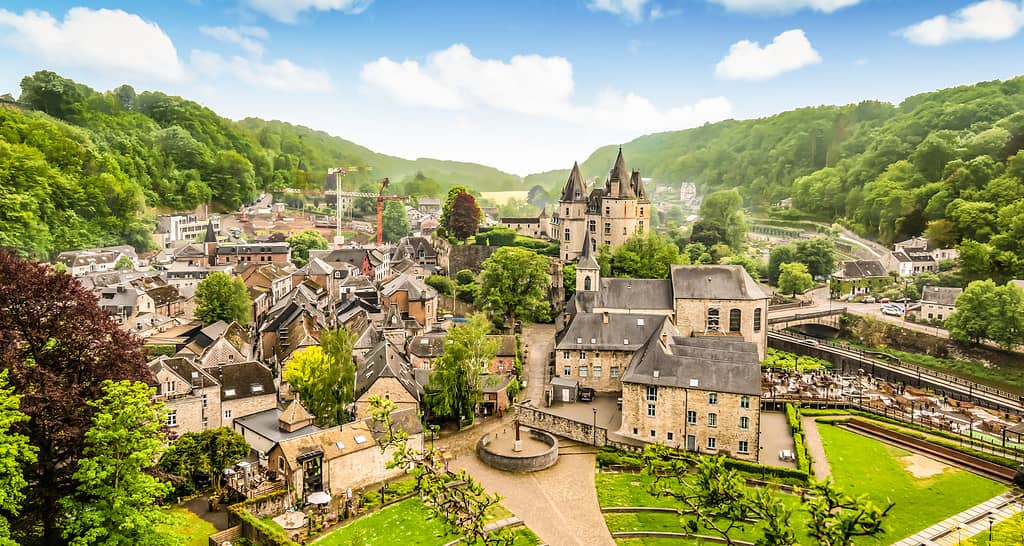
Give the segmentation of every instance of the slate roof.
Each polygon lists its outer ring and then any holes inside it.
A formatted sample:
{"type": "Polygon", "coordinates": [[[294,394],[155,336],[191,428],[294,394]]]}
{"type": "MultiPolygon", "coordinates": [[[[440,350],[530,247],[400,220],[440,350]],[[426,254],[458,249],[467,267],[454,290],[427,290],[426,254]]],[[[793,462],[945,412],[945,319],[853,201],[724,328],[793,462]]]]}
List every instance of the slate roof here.
{"type": "Polygon", "coordinates": [[[282,409],[272,408],[266,410],[234,419],[233,423],[249,430],[256,434],[276,443],[317,433],[323,430],[315,425],[309,425],[291,432],[281,431],[279,420],[283,414],[282,409]]]}
{"type": "Polygon", "coordinates": [[[947,306],[955,306],[955,302],[958,296],[963,293],[963,289],[956,287],[946,287],[924,286],[921,295],[921,301],[924,302],[947,306]]]}
{"type": "Polygon", "coordinates": [[[567,328],[556,341],[556,350],[604,350],[633,352],[641,349],[649,338],[661,330],[668,317],[661,315],[652,315],[607,313],[608,324],[604,323],[604,313],[582,313],[573,317],[567,328]]]}
{"type": "Polygon", "coordinates": [[[634,356],[622,379],[623,383],[650,385],[759,396],[761,392],[760,363],[756,344],[731,338],[719,337],[693,337],[673,336],[666,347],[658,337],[652,337],[645,347],[634,356]]]}
{"type": "Polygon", "coordinates": [[[421,385],[415,381],[410,364],[396,347],[388,341],[384,340],[376,344],[357,364],[356,389],[357,397],[363,394],[374,382],[383,377],[395,377],[417,401],[422,399],[423,389],[421,385]]]}
{"type": "Polygon", "coordinates": [[[408,236],[402,238],[392,251],[391,256],[391,261],[400,261],[401,259],[408,258],[415,261],[419,259],[419,252],[422,251],[425,258],[437,258],[437,253],[429,239],[425,237],[415,236],[408,236]]]}
{"type": "Polygon", "coordinates": [[[592,253],[593,241],[589,234],[585,234],[583,241],[583,247],[581,251],[581,256],[577,265],[577,270],[583,269],[598,270],[601,268],[592,253]]]}
{"type": "Polygon", "coordinates": [[[841,278],[848,279],[855,279],[873,277],[889,277],[888,273],[879,260],[853,260],[842,262],[840,268],[841,278]]]}
{"type": "Polygon", "coordinates": [[[435,358],[443,355],[444,351],[446,336],[445,334],[427,334],[411,337],[407,350],[411,354],[423,358],[435,358]]]}
{"type": "Polygon", "coordinates": [[[626,168],[621,147],[620,145],[617,157],[611,171],[605,187],[607,197],[614,198],[622,198],[631,199],[636,197],[630,185],[630,176],[626,168]],[[612,182],[618,182],[618,193],[612,195],[612,182]]]}
{"type": "Polygon", "coordinates": [[[540,217],[529,218],[531,217],[502,217],[500,220],[501,223],[508,224],[540,224],[540,217]]]}
{"type": "Polygon", "coordinates": [[[215,375],[221,386],[221,401],[226,401],[277,393],[272,372],[269,368],[260,362],[252,361],[247,362],[225,363],[210,369],[211,375],[215,375]]]}
{"type": "MultiPolygon", "coordinates": [[[[423,433],[424,429],[417,408],[405,408],[391,413],[392,424],[394,431],[403,431],[410,436],[423,433]]],[[[376,422],[370,417],[362,420],[371,431],[375,439],[381,438],[388,432],[382,424],[376,422]]]]}
{"type": "Polygon", "coordinates": [[[399,291],[408,291],[408,301],[422,301],[432,299],[437,297],[437,291],[420,280],[410,275],[402,275],[390,281],[383,286],[381,290],[382,295],[389,296],[394,294],[399,291]]]}
{"type": "Polygon", "coordinates": [[[587,202],[587,190],[586,185],[580,173],[578,163],[574,163],[572,169],[563,190],[560,201],[565,202],[587,202]]]}
{"type": "Polygon", "coordinates": [[[760,300],[768,297],[741,265],[673,265],[671,269],[673,299],[741,300],[760,300]]]}
{"type": "Polygon", "coordinates": [[[95,248],[60,252],[54,261],[62,263],[70,267],[88,265],[91,263],[114,263],[123,253],[131,258],[138,258],[133,247],[126,245],[103,247],[95,248]]]}
{"type": "Polygon", "coordinates": [[[672,288],[672,282],[667,279],[641,279],[601,278],[600,283],[600,289],[595,292],[578,292],[574,295],[575,307],[580,312],[590,312],[595,309],[601,308],[618,309],[630,309],[634,308],[674,310],[674,304],[672,288]]]}

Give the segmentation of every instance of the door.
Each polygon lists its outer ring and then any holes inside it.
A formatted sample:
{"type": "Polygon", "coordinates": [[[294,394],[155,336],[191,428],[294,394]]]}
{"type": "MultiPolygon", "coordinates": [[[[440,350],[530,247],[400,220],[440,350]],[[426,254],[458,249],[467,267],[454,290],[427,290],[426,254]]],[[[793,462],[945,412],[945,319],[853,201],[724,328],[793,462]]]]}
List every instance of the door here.
{"type": "Polygon", "coordinates": [[[686,450],[691,451],[696,451],[696,443],[694,435],[688,435],[686,441],[686,450]]]}
{"type": "Polygon", "coordinates": [[[570,396],[570,389],[566,388],[561,390],[562,394],[562,401],[565,402],[569,402],[571,401],[570,396]]]}

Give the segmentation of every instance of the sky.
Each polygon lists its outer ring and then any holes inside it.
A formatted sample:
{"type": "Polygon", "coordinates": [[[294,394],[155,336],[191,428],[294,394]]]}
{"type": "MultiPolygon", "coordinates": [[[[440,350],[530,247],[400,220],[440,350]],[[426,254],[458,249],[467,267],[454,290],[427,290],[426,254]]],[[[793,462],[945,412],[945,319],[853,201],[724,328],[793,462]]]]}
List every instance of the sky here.
{"type": "Polygon", "coordinates": [[[169,0],[138,2],[28,2],[5,0],[0,6],[0,91],[18,95],[21,77],[46,68],[102,91],[127,83],[139,90],[158,90],[192,99],[233,120],[253,116],[309,126],[391,155],[478,162],[520,175],[569,167],[600,146],[626,142],[647,133],[683,129],[730,118],[756,118],[799,107],[877,99],[897,102],[918,92],[1019,75],[1024,65],[1024,0],[169,0]]]}

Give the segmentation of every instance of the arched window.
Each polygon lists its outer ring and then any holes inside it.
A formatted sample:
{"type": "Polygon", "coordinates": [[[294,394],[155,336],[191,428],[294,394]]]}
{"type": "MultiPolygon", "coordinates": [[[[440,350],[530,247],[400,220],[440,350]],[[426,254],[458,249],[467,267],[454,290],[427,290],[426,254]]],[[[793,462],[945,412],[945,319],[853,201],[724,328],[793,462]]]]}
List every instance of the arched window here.
{"type": "Polygon", "coordinates": [[[729,332],[739,332],[741,328],[742,310],[737,308],[735,308],[730,310],[729,321],[729,332]]]}
{"type": "Polygon", "coordinates": [[[589,277],[589,275],[585,277],[584,282],[584,290],[589,291],[591,290],[591,285],[592,287],[590,275],[589,277]]]}
{"type": "Polygon", "coordinates": [[[753,314],[753,326],[754,332],[761,332],[762,312],[761,308],[755,308],[753,314]]]}
{"type": "Polygon", "coordinates": [[[706,327],[706,331],[719,331],[719,323],[720,313],[718,308],[711,308],[707,310],[706,327]]]}

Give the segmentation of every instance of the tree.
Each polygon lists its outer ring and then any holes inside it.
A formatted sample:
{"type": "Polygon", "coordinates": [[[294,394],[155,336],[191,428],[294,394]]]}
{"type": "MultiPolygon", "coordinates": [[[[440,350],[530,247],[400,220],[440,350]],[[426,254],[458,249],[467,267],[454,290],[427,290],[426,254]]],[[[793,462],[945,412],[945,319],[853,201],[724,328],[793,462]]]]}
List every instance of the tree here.
{"type": "Polygon", "coordinates": [[[252,201],[256,195],[255,176],[252,164],[248,159],[237,152],[232,150],[222,150],[217,153],[212,168],[211,177],[208,183],[216,199],[222,202],[230,209],[237,209],[244,203],[252,201]]]}
{"type": "Polygon", "coordinates": [[[681,257],[678,248],[674,243],[651,230],[646,235],[640,234],[632,236],[621,246],[614,251],[612,259],[612,275],[616,277],[626,277],[652,279],[663,279],[669,276],[671,265],[689,262],[688,257],[681,257]]]}
{"type": "Polygon", "coordinates": [[[18,260],[11,252],[0,250],[0,370],[7,370],[10,384],[21,397],[19,409],[31,419],[13,424],[12,431],[27,437],[38,455],[34,461],[24,463],[25,499],[18,515],[7,512],[14,540],[21,545],[58,545],[66,543],[60,533],[65,522],[58,500],[73,493],[78,483],[72,478],[85,447],[85,435],[96,409],[86,403],[104,396],[103,383],[106,379],[144,381],[152,377],[141,354],[138,340],[120,327],[111,316],[97,306],[95,297],[70,276],[51,271],[47,265],[18,260]]]}
{"type": "Polygon", "coordinates": [[[797,241],[795,245],[796,253],[796,260],[806,265],[809,273],[815,278],[828,277],[835,271],[835,261],[834,246],[831,240],[824,237],[815,237],[815,238],[797,241]]]}
{"type": "Polygon", "coordinates": [[[548,259],[531,250],[518,247],[501,247],[484,262],[480,278],[480,291],[476,305],[495,316],[510,320],[514,325],[518,318],[537,321],[545,321],[550,319],[551,308],[547,298],[550,281],[548,272],[549,264],[548,259]]]}
{"type": "Polygon", "coordinates": [[[463,325],[450,329],[446,337],[444,353],[436,362],[427,387],[427,398],[428,406],[435,415],[462,420],[472,420],[476,407],[482,398],[482,387],[480,383],[480,374],[486,372],[497,351],[498,341],[487,337],[491,330],[491,322],[484,314],[476,313],[463,325]]]}
{"type": "Polygon", "coordinates": [[[248,324],[250,316],[251,300],[244,282],[239,278],[232,279],[228,274],[218,271],[211,274],[198,284],[195,293],[196,306],[195,316],[203,321],[205,326],[221,320],[229,323],[235,321],[242,325],[248,324]]]}
{"type": "Polygon", "coordinates": [[[399,201],[387,201],[384,206],[382,217],[382,236],[384,241],[391,242],[397,242],[410,234],[410,224],[403,204],[399,201]]]}
{"type": "MultiPolygon", "coordinates": [[[[724,233],[724,239],[708,243],[708,241],[700,241],[710,248],[714,243],[723,242],[738,252],[742,249],[745,235],[747,228],[742,209],[743,200],[739,192],[735,190],[719,191],[706,196],[701,204],[700,211],[701,221],[697,223],[707,226],[716,226],[722,229],[724,233]]],[[[700,240],[695,237],[698,232],[697,225],[695,225],[692,240],[700,240]]]]}
{"type": "Polygon", "coordinates": [[[728,265],[741,265],[753,279],[760,279],[766,271],[766,265],[762,262],[746,254],[739,254],[724,259],[721,263],[728,265]]]}
{"type": "Polygon", "coordinates": [[[476,281],[476,277],[473,272],[469,269],[460,269],[456,274],[455,278],[456,282],[460,285],[465,285],[474,284],[476,281]]]}
{"type": "Polygon", "coordinates": [[[456,185],[449,188],[445,201],[442,206],[441,216],[439,220],[439,225],[441,229],[445,230],[444,234],[450,236],[450,220],[452,211],[456,197],[462,193],[468,193],[469,189],[465,186],[461,185],[456,185]]]}
{"type": "Polygon", "coordinates": [[[233,467],[237,463],[246,458],[250,452],[250,446],[242,435],[226,427],[221,427],[200,432],[187,432],[168,447],[159,460],[159,469],[194,482],[197,476],[206,476],[214,486],[215,491],[221,491],[224,469],[233,467]]]}
{"type": "Polygon", "coordinates": [[[135,265],[129,257],[125,255],[121,255],[115,263],[114,270],[119,270],[134,269],[135,265]]]}
{"type": "Polygon", "coordinates": [[[436,289],[440,294],[451,297],[454,296],[455,284],[452,280],[446,277],[434,274],[427,277],[424,282],[428,285],[436,289]]]}
{"type": "Polygon", "coordinates": [[[74,119],[82,113],[85,96],[78,84],[71,80],[64,78],[53,72],[44,70],[35,72],[32,76],[25,76],[20,83],[21,90],[20,101],[28,104],[34,109],[40,110],[54,117],[67,120],[74,119]]]}
{"type": "Polygon", "coordinates": [[[457,195],[453,201],[449,218],[448,232],[458,239],[463,240],[475,234],[477,231],[482,218],[482,213],[473,196],[467,192],[462,192],[457,195]]]}
{"type": "Polygon", "coordinates": [[[576,292],[576,278],[577,280],[576,264],[568,264],[563,267],[563,288],[567,298],[571,297],[576,292]]]}
{"type": "Polygon", "coordinates": [[[795,297],[797,293],[801,293],[812,287],[814,283],[813,279],[807,269],[806,265],[798,262],[782,264],[778,284],[779,290],[785,293],[790,293],[795,297]]]}
{"type": "Polygon", "coordinates": [[[127,381],[107,381],[103,383],[104,397],[88,403],[95,409],[91,427],[85,436],[85,448],[74,477],[78,484],[76,492],[61,502],[71,516],[62,521],[64,537],[74,546],[143,544],[148,545],[173,544],[175,538],[155,531],[156,525],[166,519],[165,513],[155,503],[170,491],[172,486],[148,474],[164,449],[162,430],[166,420],[164,404],[151,401],[154,390],[144,383],[127,381]]]}
{"type": "Polygon", "coordinates": [[[710,264],[714,262],[713,258],[707,247],[702,242],[693,242],[686,244],[683,250],[688,258],[690,263],[695,264],[710,264]]]}
{"type": "Polygon", "coordinates": [[[287,239],[291,252],[291,261],[297,267],[303,267],[309,262],[309,250],[326,250],[329,246],[328,241],[323,237],[319,231],[312,229],[307,229],[292,235],[287,239]]]}
{"type": "Polygon", "coordinates": [[[769,285],[778,285],[779,278],[782,264],[795,262],[799,261],[797,251],[795,245],[788,244],[777,246],[771,250],[767,269],[769,285]]]}
{"type": "Polygon", "coordinates": [[[0,374],[0,546],[17,546],[17,543],[10,539],[10,524],[3,514],[18,515],[24,496],[24,488],[28,485],[23,474],[23,466],[34,462],[38,450],[30,444],[27,436],[14,432],[14,427],[25,422],[30,418],[19,410],[21,396],[15,395],[8,382],[8,372],[4,369],[0,374]]]}
{"type": "Polygon", "coordinates": [[[986,339],[992,340],[1005,349],[1010,350],[1024,341],[1024,292],[1012,282],[1001,286],[990,279],[970,283],[956,301],[956,310],[946,319],[945,324],[952,338],[977,344],[986,339]]]}
{"type": "Polygon", "coordinates": [[[283,377],[297,394],[308,411],[316,417],[318,423],[327,426],[333,426],[348,422],[352,416],[351,405],[354,401],[355,375],[355,367],[352,355],[356,336],[350,333],[343,327],[321,331],[321,345],[308,347],[295,352],[291,360],[287,364],[283,377]]]}

